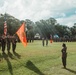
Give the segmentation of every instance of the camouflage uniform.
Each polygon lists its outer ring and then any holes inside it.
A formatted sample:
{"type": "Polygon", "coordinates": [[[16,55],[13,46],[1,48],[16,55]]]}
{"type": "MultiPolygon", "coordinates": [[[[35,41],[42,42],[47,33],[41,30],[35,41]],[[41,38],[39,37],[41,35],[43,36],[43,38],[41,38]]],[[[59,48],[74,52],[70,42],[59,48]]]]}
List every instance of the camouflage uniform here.
{"type": "Polygon", "coordinates": [[[45,41],[44,43],[45,39],[43,37],[42,40],[42,44],[44,47],[45,41]]]}
{"type": "Polygon", "coordinates": [[[2,35],[1,41],[2,51],[4,54],[5,50],[6,44],[6,39],[5,35],[2,35]]]}
{"type": "Polygon", "coordinates": [[[11,40],[10,35],[7,35],[7,51],[10,52],[11,40]]]}
{"type": "Polygon", "coordinates": [[[66,44],[61,45],[63,46],[62,51],[61,49],[62,55],[62,62],[65,69],[66,67],[66,62],[67,54],[66,50],[67,50],[66,44]]]}
{"type": "Polygon", "coordinates": [[[12,51],[15,52],[17,40],[18,39],[14,36],[13,35],[12,42],[12,51]]]}

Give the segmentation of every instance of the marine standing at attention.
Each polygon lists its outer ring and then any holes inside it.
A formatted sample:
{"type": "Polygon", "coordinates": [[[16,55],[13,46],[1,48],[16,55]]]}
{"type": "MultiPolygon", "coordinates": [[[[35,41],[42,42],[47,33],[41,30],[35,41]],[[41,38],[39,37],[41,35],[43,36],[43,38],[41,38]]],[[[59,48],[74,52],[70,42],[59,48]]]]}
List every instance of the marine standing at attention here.
{"type": "Polygon", "coordinates": [[[67,49],[66,44],[63,43],[62,47],[63,47],[61,51],[62,53],[62,61],[64,68],[66,68],[66,64],[67,52],[66,53],[67,49]]]}

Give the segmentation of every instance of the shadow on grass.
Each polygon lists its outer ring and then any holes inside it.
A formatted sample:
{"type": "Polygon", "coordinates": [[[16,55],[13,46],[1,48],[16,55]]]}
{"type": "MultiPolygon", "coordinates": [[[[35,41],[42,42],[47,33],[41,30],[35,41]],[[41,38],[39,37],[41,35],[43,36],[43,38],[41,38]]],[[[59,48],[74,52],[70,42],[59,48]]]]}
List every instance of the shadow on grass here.
{"type": "Polygon", "coordinates": [[[11,63],[8,58],[8,55],[5,53],[2,54],[2,55],[5,60],[6,60],[8,67],[8,69],[11,75],[13,75],[13,71],[11,63]]]}
{"type": "Polygon", "coordinates": [[[0,61],[2,61],[2,56],[0,52],[0,61]]]}
{"type": "Polygon", "coordinates": [[[29,60],[26,64],[26,66],[24,66],[31,70],[35,72],[40,75],[44,75],[33,63],[29,60]]]}
{"type": "Polygon", "coordinates": [[[68,71],[73,73],[76,74],[76,71],[72,70],[68,68],[65,69],[68,70],[68,71]]]}
{"type": "Polygon", "coordinates": [[[8,52],[8,56],[12,59],[14,59],[13,56],[14,55],[10,52],[8,52]]]}
{"type": "Polygon", "coordinates": [[[17,54],[19,53],[13,52],[13,53],[19,60],[21,57],[21,55],[17,54]]]}

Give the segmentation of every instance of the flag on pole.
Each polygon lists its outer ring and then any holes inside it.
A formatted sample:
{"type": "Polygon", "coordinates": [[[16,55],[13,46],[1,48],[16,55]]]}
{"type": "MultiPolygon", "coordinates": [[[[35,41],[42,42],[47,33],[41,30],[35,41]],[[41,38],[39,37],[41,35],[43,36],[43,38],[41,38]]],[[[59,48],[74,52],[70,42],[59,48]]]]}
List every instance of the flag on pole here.
{"type": "Polygon", "coordinates": [[[4,27],[4,34],[6,37],[7,33],[7,26],[6,17],[6,13],[4,17],[5,18],[4,27]]]}
{"type": "Polygon", "coordinates": [[[23,23],[17,31],[16,33],[18,36],[23,45],[26,46],[27,45],[27,41],[25,31],[25,23],[23,23]]]}

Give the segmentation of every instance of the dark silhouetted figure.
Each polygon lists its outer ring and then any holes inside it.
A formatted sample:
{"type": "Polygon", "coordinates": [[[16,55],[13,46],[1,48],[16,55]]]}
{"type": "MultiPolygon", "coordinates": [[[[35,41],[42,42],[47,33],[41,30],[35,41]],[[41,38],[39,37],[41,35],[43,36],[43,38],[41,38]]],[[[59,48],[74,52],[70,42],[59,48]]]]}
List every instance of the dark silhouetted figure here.
{"type": "Polygon", "coordinates": [[[9,33],[7,36],[7,51],[10,52],[11,40],[9,33]]]}
{"type": "Polygon", "coordinates": [[[67,54],[66,50],[67,50],[66,44],[63,43],[62,47],[63,47],[61,51],[62,53],[62,62],[65,69],[66,67],[66,62],[67,54]]]}
{"type": "Polygon", "coordinates": [[[4,53],[5,52],[6,42],[6,37],[3,33],[1,40],[2,52],[4,53]]]}
{"type": "Polygon", "coordinates": [[[45,40],[46,39],[42,38],[42,43],[43,47],[45,44],[45,40]]]}
{"type": "Polygon", "coordinates": [[[15,52],[16,47],[17,39],[14,35],[12,38],[12,51],[15,52]]]}
{"type": "Polygon", "coordinates": [[[46,38],[46,46],[48,46],[48,38],[46,38]]]}

